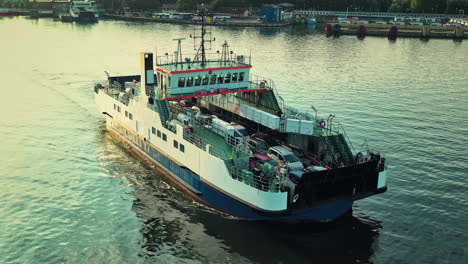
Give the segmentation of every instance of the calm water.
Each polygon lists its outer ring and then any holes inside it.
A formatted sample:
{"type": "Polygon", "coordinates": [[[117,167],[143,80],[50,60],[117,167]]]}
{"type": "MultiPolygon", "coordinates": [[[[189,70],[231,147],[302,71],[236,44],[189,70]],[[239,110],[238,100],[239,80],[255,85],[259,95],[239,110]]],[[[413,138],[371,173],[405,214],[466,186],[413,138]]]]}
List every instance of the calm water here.
{"type": "MultiPolygon", "coordinates": [[[[395,43],[383,38],[366,38],[362,42],[351,36],[328,40],[319,32],[306,28],[285,29],[213,28],[215,51],[227,39],[235,52],[253,55],[254,73],[275,79],[280,94],[292,106],[308,110],[312,104],[324,115],[334,113],[345,126],[357,149],[366,139],[370,148],[386,154],[389,164],[389,192],[356,203],[352,214],[334,223],[289,225],[244,222],[218,215],[198,205],[165,180],[162,174],[143,164],[105,132],[103,118],[97,114],[93,99],[93,80],[105,79],[104,69],[113,74],[139,74],[139,51],[147,51],[172,52],[175,48],[174,38],[188,36],[194,29],[188,26],[101,21],[95,25],[64,24],[47,19],[35,20],[14,18],[0,20],[0,70],[1,76],[0,135],[0,263],[332,263],[468,263],[468,41],[399,39],[395,43]]],[[[185,52],[192,52],[193,44],[188,39],[184,43],[185,52]]]]}

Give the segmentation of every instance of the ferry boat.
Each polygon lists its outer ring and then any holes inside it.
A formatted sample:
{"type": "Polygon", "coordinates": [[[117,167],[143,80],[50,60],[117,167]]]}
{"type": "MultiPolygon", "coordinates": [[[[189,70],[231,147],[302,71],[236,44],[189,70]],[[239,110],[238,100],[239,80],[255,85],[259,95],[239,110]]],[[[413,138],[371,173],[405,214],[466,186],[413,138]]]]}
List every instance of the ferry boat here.
{"type": "Polygon", "coordinates": [[[98,22],[99,15],[94,5],[96,3],[93,1],[71,1],[68,12],[65,12],[58,15],[58,18],[63,22],[98,22]]]}
{"type": "MultiPolygon", "coordinates": [[[[140,52],[141,75],[111,76],[106,72],[107,80],[95,84],[95,98],[98,110],[105,117],[107,132],[145,161],[164,170],[167,177],[197,201],[216,210],[242,219],[276,221],[331,221],[351,211],[353,202],[386,191],[387,172],[384,155],[366,150],[355,152],[342,126],[333,120],[334,116],[320,117],[314,107],[312,113],[301,111],[288,106],[278,94],[273,80],[253,75],[250,56],[238,55],[229,50],[229,45],[225,41],[220,53],[208,54],[205,43],[214,41],[206,30],[202,18],[200,34],[190,36],[199,47],[197,53],[192,57],[182,56],[181,39],[176,39],[178,43],[177,51],[158,56],[150,52],[140,52]]],[[[204,18],[202,10],[199,15],[204,18]]]]}

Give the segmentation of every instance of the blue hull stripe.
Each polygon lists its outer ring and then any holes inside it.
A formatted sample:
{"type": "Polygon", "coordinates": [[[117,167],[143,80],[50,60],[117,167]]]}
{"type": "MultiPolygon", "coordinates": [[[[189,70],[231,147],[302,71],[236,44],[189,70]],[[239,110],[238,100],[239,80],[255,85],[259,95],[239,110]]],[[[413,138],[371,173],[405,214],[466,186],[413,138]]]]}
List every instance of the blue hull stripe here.
{"type": "Polygon", "coordinates": [[[258,211],[214,188],[200,180],[200,177],[189,169],[180,166],[153,148],[143,140],[129,131],[130,133],[125,133],[125,128],[121,127],[112,130],[123,140],[131,144],[135,150],[146,154],[163,166],[167,170],[172,173],[167,176],[175,179],[172,180],[181,181],[192,187],[192,191],[191,195],[199,199],[202,203],[219,210],[244,219],[253,220],[291,221],[330,221],[335,219],[344,214],[352,208],[353,200],[339,200],[325,204],[309,208],[293,210],[287,215],[270,216],[258,211]],[[195,189],[198,193],[193,191],[195,189]]]}

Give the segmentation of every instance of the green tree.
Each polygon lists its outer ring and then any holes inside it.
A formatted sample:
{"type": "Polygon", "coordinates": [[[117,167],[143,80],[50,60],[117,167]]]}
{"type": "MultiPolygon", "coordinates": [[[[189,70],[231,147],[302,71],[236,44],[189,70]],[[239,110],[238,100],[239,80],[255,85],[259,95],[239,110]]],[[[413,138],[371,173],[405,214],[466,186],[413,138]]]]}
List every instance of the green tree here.
{"type": "Polygon", "coordinates": [[[159,9],[161,6],[161,1],[159,0],[127,0],[125,4],[133,10],[152,11],[159,9]]]}
{"type": "Polygon", "coordinates": [[[185,12],[191,12],[194,10],[196,6],[193,0],[177,0],[176,3],[176,7],[178,11],[185,12]]]}

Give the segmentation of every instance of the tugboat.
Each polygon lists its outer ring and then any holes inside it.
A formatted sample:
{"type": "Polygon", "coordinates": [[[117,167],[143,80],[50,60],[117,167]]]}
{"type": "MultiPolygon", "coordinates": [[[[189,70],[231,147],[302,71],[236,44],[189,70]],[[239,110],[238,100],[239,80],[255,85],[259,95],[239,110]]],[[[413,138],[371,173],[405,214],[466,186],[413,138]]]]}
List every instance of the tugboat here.
{"type": "Polygon", "coordinates": [[[71,1],[68,12],[62,13],[57,16],[63,22],[77,22],[94,23],[98,22],[98,18],[99,16],[97,11],[94,6],[95,2],[91,1],[71,1]]]}
{"type": "Polygon", "coordinates": [[[214,209],[242,219],[276,221],[331,221],[351,211],[354,201],[385,192],[387,172],[383,155],[368,150],[355,152],[342,126],[333,120],[334,116],[320,117],[315,109],[313,113],[303,112],[288,106],[278,94],[273,80],[251,74],[251,58],[231,52],[226,41],[222,44],[222,53],[208,54],[206,44],[215,41],[205,27],[205,10],[200,10],[201,33],[191,36],[198,50],[192,58],[183,56],[181,46],[183,38],[177,39],[178,47],[176,52],[157,56],[150,52],[141,52],[141,75],[121,76],[111,76],[107,73],[107,81],[95,84],[95,97],[98,110],[105,116],[108,133],[121,142],[146,162],[156,165],[166,172],[167,177],[197,201],[214,209]]]}

